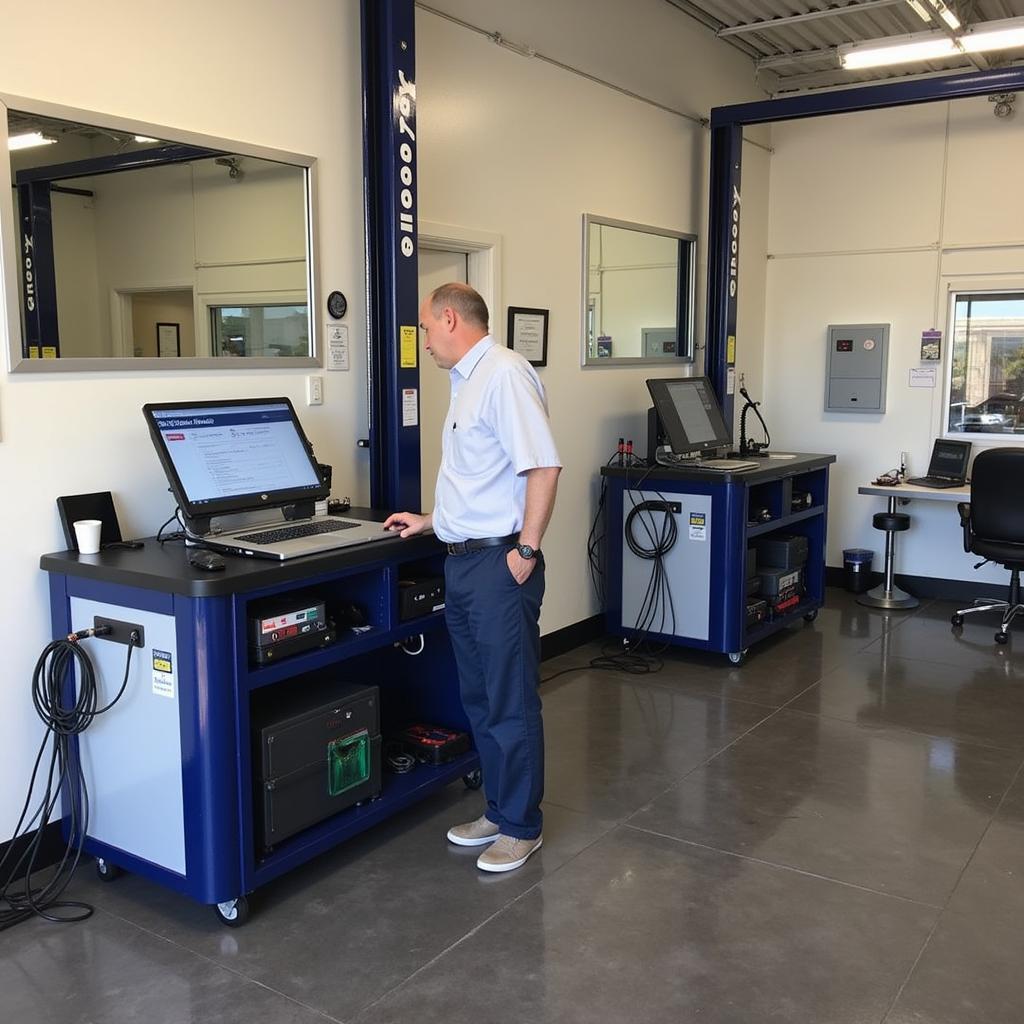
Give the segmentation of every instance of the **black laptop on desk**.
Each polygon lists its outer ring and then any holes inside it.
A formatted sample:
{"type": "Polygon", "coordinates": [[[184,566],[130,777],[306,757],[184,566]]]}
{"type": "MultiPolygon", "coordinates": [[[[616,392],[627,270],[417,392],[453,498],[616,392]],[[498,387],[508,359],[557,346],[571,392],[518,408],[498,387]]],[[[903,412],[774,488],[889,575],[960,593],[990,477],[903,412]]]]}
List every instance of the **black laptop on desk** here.
{"type": "Polygon", "coordinates": [[[940,489],[957,487],[965,484],[971,449],[971,443],[952,440],[935,439],[927,476],[908,478],[905,483],[940,489]]]}
{"type": "Polygon", "coordinates": [[[231,553],[281,560],[394,538],[380,523],[312,515],[315,502],[327,498],[329,490],[293,408],[288,398],[255,399],[147,404],[142,408],[156,450],[192,538],[209,547],[231,553]],[[243,516],[257,521],[244,527],[219,529],[217,520],[243,516]],[[307,510],[309,516],[285,519],[284,509],[307,510]]]}

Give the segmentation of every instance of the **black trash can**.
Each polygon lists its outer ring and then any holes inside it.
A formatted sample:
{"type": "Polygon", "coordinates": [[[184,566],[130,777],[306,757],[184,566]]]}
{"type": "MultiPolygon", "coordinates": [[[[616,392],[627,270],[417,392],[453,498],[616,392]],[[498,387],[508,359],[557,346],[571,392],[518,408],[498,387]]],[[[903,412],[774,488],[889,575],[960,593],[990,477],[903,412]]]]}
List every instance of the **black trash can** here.
{"type": "Polygon", "coordinates": [[[857,594],[866,592],[871,586],[873,551],[866,549],[855,548],[843,550],[845,585],[847,590],[857,594]]]}

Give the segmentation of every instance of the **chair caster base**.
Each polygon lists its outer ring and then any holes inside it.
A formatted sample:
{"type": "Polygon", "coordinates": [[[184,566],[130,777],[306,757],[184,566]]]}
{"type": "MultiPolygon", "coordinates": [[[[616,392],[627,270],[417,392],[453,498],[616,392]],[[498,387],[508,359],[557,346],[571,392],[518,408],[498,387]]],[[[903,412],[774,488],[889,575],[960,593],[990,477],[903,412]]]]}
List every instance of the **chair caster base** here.
{"type": "Polygon", "coordinates": [[[878,586],[856,598],[857,603],[864,606],[888,610],[896,610],[916,608],[919,604],[919,600],[915,597],[894,586],[891,591],[885,591],[884,584],[878,586]]]}
{"type": "Polygon", "coordinates": [[[996,643],[1003,645],[1007,644],[1009,640],[1009,635],[1005,632],[998,632],[994,635],[994,639],[996,643]]]}

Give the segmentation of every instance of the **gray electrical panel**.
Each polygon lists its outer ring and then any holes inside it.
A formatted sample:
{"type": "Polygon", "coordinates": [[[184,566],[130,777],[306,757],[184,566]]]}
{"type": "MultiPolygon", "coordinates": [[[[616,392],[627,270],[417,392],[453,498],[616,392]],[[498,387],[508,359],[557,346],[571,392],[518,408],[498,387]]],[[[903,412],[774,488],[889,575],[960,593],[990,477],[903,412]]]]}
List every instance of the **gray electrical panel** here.
{"type": "Polygon", "coordinates": [[[825,412],[883,413],[885,409],[889,324],[861,324],[857,325],[830,325],[828,329],[828,347],[825,412]]]}

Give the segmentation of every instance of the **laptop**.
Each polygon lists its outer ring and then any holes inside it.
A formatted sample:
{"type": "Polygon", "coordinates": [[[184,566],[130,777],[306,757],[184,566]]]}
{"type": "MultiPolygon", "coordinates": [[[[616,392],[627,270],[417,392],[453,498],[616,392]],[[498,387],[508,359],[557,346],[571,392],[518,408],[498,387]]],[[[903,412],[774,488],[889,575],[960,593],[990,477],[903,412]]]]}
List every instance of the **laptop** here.
{"type": "Polygon", "coordinates": [[[275,398],[145,404],[142,410],[159,457],[185,521],[187,535],[209,547],[235,554],[281,560],[395,538],[382,525],[350,518],[312,516],[314,502],[327,498],[329,490],[289,399],[275,398]],[[221,530],[217,521],[229,516],[266,512],[260,524],[221,530]],[[291,506],[310,514],[302,518],[285,519],[283,510],[291,506]]]}
{"type": "Polygon", "coordinates": [[[935,439],[927,476],[908,478],[905,483],[940,489],[957,487],[965,484],[972,443],[953,440],[935,439]]]}

